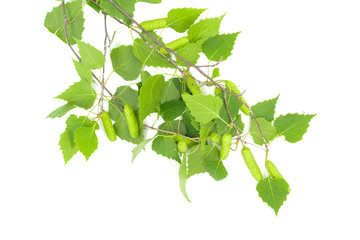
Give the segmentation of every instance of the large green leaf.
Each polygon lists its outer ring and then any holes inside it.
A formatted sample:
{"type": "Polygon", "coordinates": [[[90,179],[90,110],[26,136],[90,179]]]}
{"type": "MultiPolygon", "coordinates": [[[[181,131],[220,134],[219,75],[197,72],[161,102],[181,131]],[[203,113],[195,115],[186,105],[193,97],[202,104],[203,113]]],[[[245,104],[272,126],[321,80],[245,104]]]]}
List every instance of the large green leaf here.
{"type": "MultiPolygon", "coordinates": [[[[263,118],[257,118],[257,120],[260,126],[261,131],[265,139],[266,143],[268,143],[275,138],[277,134],[277,130],[276,129],[272,124],[272,123],[263,118]]],[[[255,143],[261,146],[262,144],[263,146],[264,142],[262,139],[258,126],[253,118],[250,122],[250,134],[253,138],[254,143],[255,143]]]]}
{"type": "Polygon", "coordinates": [[[96,97],[96,94],[92,87],[90,82],[86,80],[79,80],[81,81],[77,82],[72,85],[66,90],[58,96],[56,98],[65,100],[66,101],[71,102],[80,107],[86,109],[90,109],[88,108],[92,107],[96,97]]]}
{"type": "Polygon", "coordinates": [[[74,65],[77,72],[81,79],[86,80],[88,80],[90,83],[92,80],[92,72],[90,68],[84,64],[79,62],[75,60],[73,60],[74,65]]]}
{"type": "MultiPolygon", "coordinates": [[[[127,17],[117,8],[108,0],[101,0],[100,5],[110,16],[115,17],[119,19],[122,19],[125,23],[130,24],[131,22],[131,20],[127,17]]],[[[122,9],[128,14],[132,17],[135,10],[135,6],[136,0],[113,0],[114,3],[122,9]]]]}
{"type": "Polygon", "coordinates": [[[163,90],[165,86],[165,82],[164,77],[163,75],[155,75],[148,78],[143,85],[140,90],[139,101],[139,107],[140,125],[142,125],[143,120],[159,106],[162,96],[163,90]]]}
{"type": "Polygon", "coordinates": [[[256,118],[263,118],[270,122],[271,122],[274,120],[275,110],[276,104],[279,97],[279,94],[277,97],[272,99],[257,103],[251,107],[253,113],[256,118]]]}
{"type": "Polygon", "coordinates": [[[177,8],[179,9],[173,9],[168,12],[167,19],[167,26],[174,29],[176,31],[181,33],[186,31],[195,21],[206,9],[185,8],[180,8],[182,9],[177,8]]]}
{"type": "Polygon", "coordinates": [[[73,114],[69,116],[66,121],[66,126],[67,124],[66,130],[69,136],[69,139],[72,147],[75,146],[74,135],[74,133],[78,128],[83,127],[94,127],[94,125],[96,129],[100,129],[97,123],[98,122],[92,121],[88,118],[84,116],[81,116],[77,117],[77,116],[73,114]]]}
{"type": "Polygon", "coordinates": [[[212,96],[213,95],[204,95],[199,94],[195,95],[187,95],[189,96],[184,95],[182,96],[187,106],[191,112],[191,113],[199,123],[201,123],[205,124],[214,119],[220,117],[219,114],[222,104],[222,102],[220,98],[212,96]]]}
{"type": "MultiPolygon", "coordinates": [[[[146,44],[142,38],[138,38],[134,40],[133,50],[134,54],[144,65],[156,67],[174,68],[174,66],[170,63],[162,56],[152,48],[146,44]]],[[[149,32],[152,36],[153,37],[161,43],[163,44],[161,37],[157,35],[153,32],[149,32]]],[[[153,46],[156,46],[156,50],[161,48],[155,44],[148,36],[145,36],[146,40],[153,46]]]]}
{"type": "MultiPolygon", "coordinates": [[[[77,39],[81,39],[84,28],[84,22],[85,20],[83,16],[82,5],[83,0],[75,0],[65,4],[65,10],[68,23],[66,26],[69,43],[71,45],[75,44],[77,39]]],[[[66,39],[64,31],[64,20],[62,4],[52,9],[52,11],[47,13],[44,24],[47,29],[52,33],[53,33],[66,43],[66,39]]]]}
{"type": "MultiPolygon", "coordinates": [[[[177,54],[185,60],[193,64],[196,64],[200,56],[202,44],[201,41],[197,41],[197,42],[188,44],[178,50],[177,49],[177,54]]],[[[176,57],[176,59],[179,65],[182,66],[187,66],[180,58],[176,57]]]]}
{"type": "Polygon", "coordinates": [[[161,105],[161,109],[160,114],[164,120],[165,121],[171,121],[180,116],[185,110],[186,106],[184,102],[183,101],[179,101],[175,100],[173,101],[167,102],[161,105]]]}
{"type": "Polygon", "coordinates": [[[136,58],[133,52],[133,48],[130,44],[130,46],[120,46],[112,50],[110,55],[114,71],[121,76],[124,80],[129,81],[134,80],[139,76],[142,66],[142,64],[138,58],[136,58]]]}
{"type": "Polygon", "coordinates": [[[179,162],[180,162],[179,151],[178,153],[176,141],[173,138],[164,136],[159,136],[155,138],[152,144],[152,150],[156,152],[156,153],[168,158],[173,159],[179,162]]]}
{"type": "Polygon", "coordinates": [[[202,47],[202,50],[209,60],[216,61],[220,61],[220,59],[223,61],[227,59],[231,54],[231,52],[235,43],[237,36],[240,32],[236,32],[238,33],[228,34],[224,34],[215,36],[210,38],[206,41],[204,43],[202,47]]]}
{"type": "Polygon", "coordinates": [[[198,40],[205,40],[211,37],[216,36],[219,32],[221,22],[224,15],[223,16],[215,18],[209,18],[201,20],[195,24],[190,27],[187,33],[188,33],[188,37],[190,42],[194,42],[198,40]]]}
{"type": "Polygon", "coordinates": [[[306,133],[308,126],[309,128],[309,123],[311,120],[315,115],[310,115],[300,114],[294,113],[296,114],[292,114],[282,115],[275,119],[274,124],[277,130],[277,135],[280,136],[285,136],[285,140],[289,142],[294,143],[300,141],[305,133],[306,133]]]}
{"type": "Polygon", "coordinates": [[[180,98],[180,93],[176,85],[175,84],[176,79],[174,78],[173,78],[166,82],[163,92],[161,101],[162,105],[163,103],[175,100],[179,100],[180,98]]]}
{"type": "Polygon", "coordinates": [[[287,182],[283,179],[272,179],[271,177],[267,177],[259,182],[256,187],[256,189],[258,192],[261,199],[265,202],[274,210],[276,215],[277,215],[278,212],[283,203],[286,199],[288,194],[289,194],[289,186],[287,182]]]}
{"type": "Polygon", "coordinates": [[[91,69],[99,69],[103,66],[105,62],[105,58],[102,52],[97,49],[91,45],[87,43],[78,40],[77,42],[80,56],[84,65],[91,69]]]}

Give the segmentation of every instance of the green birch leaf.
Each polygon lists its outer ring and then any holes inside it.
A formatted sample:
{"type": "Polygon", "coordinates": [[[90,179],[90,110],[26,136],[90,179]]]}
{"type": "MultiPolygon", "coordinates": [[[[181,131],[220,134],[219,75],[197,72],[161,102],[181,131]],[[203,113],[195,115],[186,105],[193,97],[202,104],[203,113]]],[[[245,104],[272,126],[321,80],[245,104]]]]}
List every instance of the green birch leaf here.
{"type": "Polygon", "coordinates": [[[183,95],[182,97],[184,100],[191,113],[199,123],[201,123],[205,124],[214,119],[220,117],[219,114],[220,110],[222,106],[222,102],[220,98],[212,96],[213,95],[202,95],[199,94],[195,95],[187,95],[189,96],[183,95]]]}
{"type": "Polygon", "coordinates": [[[125,85],[117,88],[117,89],[113,96],[115,98],[111,100],[109,104],[109,108],[108,112],[112,120],[115,121],[117,120],[121,112],[119,108],[115,103],[114,99],[116,99],[117,103],[124,108],[125,104],[124,99],[128,105],[129,104],[131,108],[135,111],[137,111],[139,103],[138,98],[138,92],[130,87],[129,85],[125,85]]]}
{"type": "Polygon", "coordinates": [[[179,181],[180,189],[185,198],[190,202],[191,202],[187,194],[186,187],[187,175],[186,158],[187,157],[184,157],[181,162],[179,169],[179,181]]]}
{"type": "Polygon", "coordinates": [[[139,144],[143,141],[144,135],[142,126],[139,130],[139,136],[135,139],[131,137],[128,126],[126,118],[124,113],[122,112],[121,112],[118,117],[114,125],[114,127],[116,134],[120,139],[136,144],[139,144]]]}
{"type": "Polygon", "coordinates": [[[224,61],[233,53],[231,53],[236,40],[237,36],[240,32],[236,32],[238,33],[217,35],[208,39],[209,40],[205,41],[202,47],[202,50],[209,60],[214,61],[220,61],[220,58],[223,62],[224,61]]]}
{"type": "Polygon", "coordinates": [[[180,8],[176,9],[173,9],[168,12],[167,19],[167,26],[173,29],[177,32],[178,32],[182,33],[186,31],[206,9],[185,8],[180,8]]]}
{"type": "Polygon", "coordinates": [[[69,116],[66,121],[66,126],[67,124],[66,130],[69,136],[70,142],[72,147],[75,146],[74,135],[74,133],[78,128],[83,127],[96,127],[94,128],[99,129],[97,122],[93,121],[92,121],[88,118],[84,116],[80,116],[78,117],[72,114],[72,115],[69,116]]]}
{"type": "Polygon", "coordinates": [[[144,2],[152,4],[157,4],[162,2],[162,0],[137,0],[137,2],[144,2]]]}
{"type": "Polygon", "coordinates": [[[227,174],[226,170],[220,162],[219,166],[218,163],[220,160],[219,152],[218,148],[214,145],[202,145],[198,147],[196,145],[190,149],[191,154],[188,155],[188,178],[196,174],[208,172],[215,180],[219,180],[225,178],[227,174]],[[224,168],[226,173],[224,175],[224,168]]]}
{"type": "MultiPolygon", "coordinates": [[[[75,0],[65,4],[65,8],[66,16],[68,21],[67,28],[67,33],[70,46],[76,43],[75,39],[82,39],[82,35],[84,28],[84,22],[85,20],[83,16],[82,5],[82,0],[75,0]]],[[[64,30],[64,21],[62,3],[60,5],[52,9],[52,11],[47,13],[44,24],[47,29],[52,33],[59,37],[62,41],[66,43],[66,40],[64,30]]]]}
{"type": "Polygon", "coordinates": [[[80,152],[85,156],[86,160],[88,160],[90,156],[94,153],[98,146],[98,139],[95,133],[95,126],[93,127],[81,127],[77,129],[74,133],[74,140],[80,152]]]}
{"type": "MultiPolygon", "coordinates": [[[[257,120],[260,126],[262,132],[265,139],[266,143],[268,143],[275,138],[277,134],[277,130],[276,129],[272,124],[272,123],[263,118],[257,118],[257,120]]],[[[253,138],[254,143],[255,143],[260,146],[264,144],[264,141],[263,141],[258,127],[254,119],[253,118],[250,122],[250,134],[253,138]]]]}
{"type": "Polygon", "coordinates": [[[190,42],[195,42],[202,39],[204,40],[217,35],[219,32],[221,22],[224,16],[223,14],[221,17],[203,19],[198,22],[190,27],[187,33],[188,33],[188,37],[190,42]]]}
{"type": "Polygon", "coordinates": [[[279,97],[279,94],[277,97],[272,99],[257,103],[251,107],[253,113],[256,118],[263,118],[270,122],[271,122],[274,120],[275,110],[276,104],[279,97]]]}
{"type": "Polygon", "coordinates": [[[120,46],[116,48],[112,49],[110,56],[112,63],[113,68],[115,72],[121,76],[124,80],[129,81],[137,79],[140,73],[142,66],[142,64],[138,58],[136,58],[133,52],[133,48],[130,44],[130,46],[120,46]]]}
{"type": "Polygon", "coordinates": [[[151,76],[149,72],[145,71],[142,71],[140,76],[141,78],[142,85],[150,76],[151,76]]]}
{"type": "MultiPolygon", "coordinates": [[[[88,5],[92,8],[98,13],[100,12],[101,8],[99,6],[92,2],[87,0],[88,1],[86,1],[88,5]]],[[[100,0],[95,1],[99,4],[100,2],[100,0]]]]}
{"type": "Polygon", "coordinates": [[[283,179],[273,179],[269,177],[267,177],[259,182],[256,187],[256,189],[259,193],[259,197],[265,202],[274,210],[276,215],[277,215],[278,212],[284,201],[286,201],[287,196],[289,193],[289,186],[287,182],[283,179]]]}
{"type": "MultiPolygon", "coordinates": [[[[130,24],[131,22],[129,18],[128,18],[118,9],[108,0],[101,0],[100,5],[111,17],[115,17],[124,21],[125,23],[130,24]]],[[[135,6],[136,0],[114,0],[113,2],[122,9],[128,14],[132,17],[135,10],[135,6]]]]}
{"type": "Polygon", "coordinates": [[[92,80],[92,73],[91,69],[82,63],[79,62],[75,60],[73,60],[74,65],[78,74],[80,77],[80,79],[88,80],[90,83],[92,80]]]}
{"type": "Polygon", "coordinates": [[[149,77],[143,85],[140,91],[139,100],[139,107],[140,125],[142,125],[144,119],[158,107],[159,107],[160,102],[162,97],[163,90],[165,86],[165,82],[164,77],[163,75],[156,75],[149,77]]]}
{"type": "Polygon", "coordinates": [[[175,84],[176,79],[173,78],[166,82],[163,92],[161,102],[162,104],[166,102],[174,101],[175,100],[179,100],[180,98],[180,93],[176,85],[175,84]]]}
{"type": "MultiPolygon", "coordinates": [[[[145,43],[142,38],[138,38],[134,40],[133,50],[134,54],[144,65],[156,67],[173,68],[175,67],[170,63],[161,55],[145,43]]],[[[163,43],[161,37],[157,35],[153,32],[149,32],[152,36],[160,42],[163,43]]],[[[145,36],[146,39],[151,45],[156,46],[156,44],[147,36],[145,36]]],[[[157,45],[156,49],[161,49],[157,45]]]]}
{"type": "Polygon", "coordinates": [[[190,151],[190,154],[188,154],[188,169],[187,178],[189,178],[194,175],[207,172],[206,171],[205,165],[205,161],[206,161],[204,152],[210,148],[212,147],[208,145],[204,146],[198,146],[200,147],[195,146],[191,147],[190,151]]]}
{"type": "MultiPolygon", "coordinates": [[[[222,135],[223,134],[229,130],[229,126],[231,122],[231,120],[226,109],[225,103],[223,97],[223,93],[221,92],[222,93],[217,96],[221,96],[222,102],[223,103],[219,113],[220,117],[221,118],[215,119],[215,121],[217,125],[217,132],[222,135]]],[[[228,107],[229,112],[234,120],[239,111],[242,104],[238,100],[237,98],[230,94],[226,93],[226,99],[228,107]]]]}
{"type": "Polygon", "coordinates": [[[84,65],[91,69],[99,69],[103,66],[105,62],[105,58],[102,52],[97,49],[91,45],[87,43],[78,40],[77,42],[80,56],[84,65]]]}
{"type": "Polygon", "coordinates": [[[291,143],[294,143],[299,141],[302,140],[303,135],[306,133],[308,126],[309,128],[309,123],[311,120],[316,114],[310,115],[300,114],[294,113],[296,114],[292,114],[282,115],[275,119],[274,124],[277,130],[277,135],[280,136],[285,136],[285,140],[291,143]]]}
{"type": "Polygon", "coordinates": [[[133,148],[132,153],[132,163],[134,160],[143,149],[144,151],[145,146],[151,141],[152,141],[152,137],[151,139],[146,139],[133,148]]]}
{"type": "MultiPolygon", "coordinates": [[[[167,121],[158,126],[159,129],[161,130],[173,132],[178,133],[182,135],[187,135],[187,131],[184,122],[182,122],[181,120],[180,125],[178,120],[173,120],[175,121],[167,121]]],[[[158,135],[164,135],[164,133],[162,132],[158,132],[158,135]]]]}
{"type": "Polygon", "coordinates": [[[165,102],[167,103],[162,104],[160,109],[160,114],[164,120],[165,121],[171,121],[180,116],[185,110],[186,106],[184,102],[175,100],[176,101],[165,102]]]}
{"type": "Polygon", "coordinates": [[[69,135],[67,130],[65,130],[60,136],[59,145],[62,152],[63,157],[65,162],[65,165],[78,151],[78,149],[76,145],[72,143],[69,135]]]}
{"type": "Polygon", "coordinates": [[[214,69],[212,73],[212,77],[213,79],[219,77],[220,76],[220,72],[219,68],[214,68],[214,69]]]}
{"type": "MultiPolygon", "coordinates": [[[[200,55],[202,45],[201,41],[199,41],[197,42],[188,44],[178,50],[177,49],[177,54],[187,61],[191,63],[196,64],[200,56],[199,53],[200,55]]],[[[179,65],[182,66],[187,66],[184,62],[177,57],[176,58],[176,59],[179,65]]]]}
{"type": "Polygon", "coordinates": [[[176,141],[172,138],[163,136],[159,136],[155,138],[152,144],[152,150],[156,152],[156,153],[168,158],[173,159],[180,163],[180,159],[179,154],[177,147],[176,141]]]}
{"type": "Polygon", "coordinates": [[[95,92],[92,87],[90,82],[86,80],[79,80],[81,81],[77,82],[72,85],[66,90],[58,96],[56,98],[65,100],[66,101],[71,102],[78,106],[79,107],[86,109],[88,109],[93,106],[96,96],[95,92]]]}
{"type": "Polygon", "coordinates": [[[46,117],[49,118],[55,118],[62,117],[71,110],[75,108],[76,106],[72,103],[66,103],[66,104],[61,106],[52,112],[46,117]]]}

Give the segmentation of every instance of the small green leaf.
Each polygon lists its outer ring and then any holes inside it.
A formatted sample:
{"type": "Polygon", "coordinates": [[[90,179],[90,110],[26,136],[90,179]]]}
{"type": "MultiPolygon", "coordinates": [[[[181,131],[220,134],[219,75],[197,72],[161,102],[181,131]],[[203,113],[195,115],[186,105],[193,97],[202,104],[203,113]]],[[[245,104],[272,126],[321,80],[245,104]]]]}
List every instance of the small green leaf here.
{"type": "Polygon", "coordinates": [[[276,126],[278,136],[285,136],[285,140],[289,142],[294,143],[299,141],[302,140],[303,135],[306,133],[308,126],[309,128],[309,123],[311,120],[316,114],[310,115],[300,114],[294,113],[296,114],[292,114],[282,115],[275,119],[274,124],[275,128],[276,126]]]}
{"type": "MultiPolygon", "coordinates": [[[[266,143],[268,143],[276,137],[277,133],[277,131],[275,127],[270,122],[263,118],[257,118],[257,120],[260,126],[261,131],[265,139],[266,143]]],[[[253,138],[254,143],[255,143],[261,146],[262,144],[263,146],[264,142],[262,139],[258,126],[253,118],[250,122],[250,134],[253,138]]]]}
{"type": "Polygon", "coordinates": [[[190,109],[191,113],[199,123],[201,123],[205,124],[214,119],[220,117],[219,114],[220,110],[222,106],[222,102],[220,98],[212,96],[213,95],[202,95],[198,94],[196,95],[190,95],[188,96],[184,95],[182,96],[188,108],[190,109]]]}
{"type": "Polygon", "coordinates": [[[91,69],[82,63],[79,62],[75,60],[73,60],[74,65],[78,74],[80,77],[80,79],[87,80],[90,82],[92,81],[92,73],[91,69]]]}
{"type": "Polygon", "coordinates": [[[182,33],[186,31],[206,9],[183,8],[177,8],[179,9],[173,9],[168,12],[167,19],[167,26],[173,29],[178,32],[182,33]]]}
{"type": "Polygon", "coordinates": [[[86,80],[79,80],[81,81],[77,82],[72,85],[66,90],[58,96],[56,98],[65,100],[66,101],[71,102],[80,107],[86,109],[88,109],[93,106],[96,96],[95,92],[92,87],[90,82],[86,80]]]}
{"type": "Polygon", "coordinates": [[[96,49],[96,48],[89,44],[78,40],[77,42],[80,56],[84,65],[91,69],[99,69],[103,66],[105,62],[105,58],[102,52],[96,49]]]}
{"type": "Polygon", "coordinates": [[[66,126],[67,124],[66,130],[68,133],[71,145],[71,146],[75,146],[74,135],[74,133],[78,128],[83,127],[96,127],[94,128],[99,129],[97,122],[93,121],[92,121],[88,118],[84,116],[80,116],[78,117],[72,114],[72,115],[69,116],[66,121],[66,126]]]}
{"type": "Polygon", "coordinates": [[[179,162],[180,164],[180,159],[179,154],[177,149],[177,145],[174,139],[169,137],[161,136],[159,136],[155,138],[152,144],[152,150],[156,152],[156,153],[168,158],[173,159],[179,162]]]}
{"type": "Polygon", "coordinates": [[[216,36],[219,32],[221,22],[224,16],[223,14],[221,17],[213,18],[209,18],[201,20],[195,24],[190,27],[187,33],[188,33],[188,37],[190,42],[195,42],[202,39],[205,40],[211,37],[216,36]]]}
{"type": "Polygon", "coordinates": [[[276,215],[277,215],[278,212],[284,201],[286,201],[287,196],[289,193],[289,186],[287,182],[283,179],[272,179],[271,177],[267,177],[259,182],[256,187],[256,189],[259,193],[259,197],[265,202],[274,210],[276,215]]]}
{"type": "Polygon", "coordinates": [[[279,97],[279,94],[277,97],[272,99],[257,103],[251,107],[253,113],[256,118],[263,118],[270,122],[271,122],[274,120],[275,110],[276,104],[279,97]]]}
{"type": "Polygon", "coordinates": [[[139,101],[139,107],[140,125],[142,125],[144,119],[158,107],[160,103],[162,96],[163,90],[165,86],[165,82],[164,77],[163,75],[156,75],[148,78],[140,90],[139,101]]]}
{"type": "Polygon", "coordinates": [[[75,105],[72,103],[66,103],[66,104],[58,108],[52,112],[46,117],[49,118],[55,118],[62,117],[71,110],[75,108],[75,105]]]}
{"type": "Polygon", "coordinates": [[[213,79],[219,77],[220,76],[220,72],[219,68],[214,68],[212,73],[212,77],[213,79]]]}
{"type": "Polygon", "coordinates": [[[184,102],[182,101],[175,101],[177,100],[173,101],[167,102],[161,105],[160,115],[161,115],[165,122],[166,121],[171,121],[180,116],[185,110],[186,106],[184,102]]]}
{"type": "Polygon", "coordinates": [[[181,162],[179,169],[179,181],[180,189],[185,198],[190,202],[191,202],[187,194],[186,188],[187,174],[186,161],[186,157],[184,157],[181,162]]]}
{"type": "Polygon", "coordinates": [[[130,44],[130,46],[120,46],[112,50],[110,55],[114,71],[121,76],[124,80],[129,81],[137,79],[140,73],[142,66],[142,64],[138,58],[136,58],[133,52],[133,48],[130,44]]]}
{"type": "Polygon", "coordinates": [[[240,32],[236,32],[238,33],[228,34],[224,34],[215,36],[210,38],[206,41],[204,43],[202,47],[202,50],[209,60],[214,61],[221,61],[219,60],[225,61],[231,54],[231,52],[235,43],[237,36],[240,32]]]}
{"type": "MultiPolygon", "coordinates": [[[[189,62],[193,64],[196,64],[200,56],[202,44],[201,41],[199,41],[197,42],[188,44],[178,50],[177,49],[177,54],[184,59],[189,62]]],[[[176,59],[179,65],[182,66],[187,66],[184,62],[177,57],[176,58],[176,59]]]]}
{"type": "MultiPolygon", "coordinates": [[[[115,17],[119,19],[122,19],[125,23],[130,24],[131,22],[129,18],[127,17],[117,8],[108,0],[102,0],[100,1],[100,5],[111,17],[115,17]]],[[[136,0],[113,0],[114,3],[122,9],[128,14],[132,17],[135,10],[135,6],[136,0]]]]}
{"type": "Polygon", "coordinates": [[[69,135],[67,130],[65,130],[60,136],[60,138],[59,145],[62,152],[65,163],[66,164],[78,151],[78,149],[76,145],[72,143],[69,135]]]}
{"type": "Polygon", "coordinates": [[[151,140],[152,142],[152,138],[150,139],[146,139],[133,148],[132,153],[133,153],[132,158],[132,163],[134,160],[138,155],[145,147],[151,140]]]}
{"type": "Polygon", "coordinates": [[[86,160],[88,160],[90,156],[94,153],[98,146],[98,139],[95,133],[95,127],[79,127],[74,133],[74,140],[77,146],[81,153],[85,156],[86,160]]]}
{"type": "MultiPolygon", "coordinates": [[[[82,0],[75,0],[65,4],[65,8],[66,16],[69,23],[66,25],[69,44],[72,45],[76,43],[75,39],[81,39],[84,28],[84,22],[85,20],[83,16],[82,5],[82,0]]],[[[62,4],[52,9],[52,11],[47,13],[44,24],[47,29],[52,33],[59,37],[62,41],[66,43],[66,40],[64,30],[64,20],[62,4]]]]}

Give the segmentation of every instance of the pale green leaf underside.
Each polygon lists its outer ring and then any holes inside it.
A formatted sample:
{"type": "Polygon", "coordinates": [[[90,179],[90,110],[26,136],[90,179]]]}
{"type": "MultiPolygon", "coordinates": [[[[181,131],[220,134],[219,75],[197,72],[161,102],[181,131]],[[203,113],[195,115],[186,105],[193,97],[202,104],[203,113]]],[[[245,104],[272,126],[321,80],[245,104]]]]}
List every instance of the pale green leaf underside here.
{"type": "Polygon", "coordinates": [[[144,151],[145,146],[151,141],[152,141],[152,137],[151,139],[146,139],[133,148],[132,153],[132,163],[134,160],[143,149],[144,151]]]}
{"type": "Polygon", "coordinates": [[[140,75],[141,67],[142,69],[142,64],[138,58],[136,58],[133,52],[133,47],[131,46],[120,46],[112,50],[110,55],[113,68],[115,72],[121,76],[124,80],[129,81],[134,80],[140,75]]]}
{"type": "Polygon", "coordinates": [[[175,100],[179,100],[180,98],[180,93],[174,82],[174,79],[170,79],[170,80],[166,82],[163,92],[161,102],[162,104],[166,102],[169,102],[175,100]]]}
{"type": "Polygon", "coordinates": [[[189,96],[183,95],[183,98],[188,108],[190,109],[191,113],[199,123],[201,123],[205,124],[214,119],[220,117],[219,114],[222,104],[222,102],[220,98],[212,96],[213,95],[203,95],[197,94],[199,95],[191,95],[189,96]]]}
{"type": "Polygon", "coordinates": [[[267,177],[259,182],[257,185],[256,189],[259,193],[259,197],[265,202],[274,210],[276,215],[277,215],[278,212],[284,201],[286,201],[287,196],[289,193],[289,186],[287,182],[283,179],[272,179],[271,177],[267,177]]]}
{"type": "MultiPolygon", "coordinates": [[[[83,16],[82,5],[82,0],[74,0],[76,1],[69,2],[65,4],[65,10],[67,19],[69,23],[67,25],[67,32],[69,43],[71,45],[76,43],[75,39],[81,39],[84,28],[84,22],[85,20],[83,16]]],[[[62,41],[66,43],[66,40],[64,30],[64,24],[63,9],[61,3],[60,5],[52,9],[52,11],[47,13],[44,24],[47,29],[52,33],[59,37],[62,41]]]]}

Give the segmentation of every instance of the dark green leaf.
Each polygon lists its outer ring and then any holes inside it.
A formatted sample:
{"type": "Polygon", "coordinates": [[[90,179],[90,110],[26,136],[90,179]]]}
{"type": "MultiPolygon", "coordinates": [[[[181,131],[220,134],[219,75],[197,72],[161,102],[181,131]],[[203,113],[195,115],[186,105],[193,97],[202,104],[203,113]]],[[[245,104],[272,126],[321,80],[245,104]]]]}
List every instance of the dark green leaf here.
{"type": "MultiPolygon", "coordinates": [[[[130,105],[130,106],[135,112],[136,110],[137,112],[139,103],[138,98],[138,92],[130,87],[129,85],[124,85],[126,86],[122,86],[118,87],[114,95],[113,95],[117,102],[117,103],[123,107],[125,106],[125,102],[130,105]]],[[[117,120],[119,116],[121,111],[120,110],[113,100],[111,100],[109,104],[109,114],[112,120],[116,121],[117,120]]]]}
{"type": "Polygon", "coordinates": [[[177,100],[173,101],[167,102],[161,105],[161,109],[160,113],[164,120],[165,121],[171,121],[180,116],[185,110],[186,106],[184,102],[182,101],[175,101],[177,100]]]}
{"type": "MultiPolygon", "coordinates": [[[[277,133],[276,129],[272,124],[272,123],[263,118],[257,118],[257,120],[260,126],[261,131],[265,139],[266,143],[268,143],[275,138],[277,133]]],[[[263,146],[264,142],[262,139],[258,126],[253,118],[250,122],[250,134],[253,138],[254,143],[255,143],[261,146],[262,144],[263,146]]]]}
{"type": "Polygon", "coordinates": [[[270,122],[271,122],[274,120],[275,110],[276,104],[279,97],[279,94],[277,97],[272,99],[257,103],[251,107],[253,113],[256,118],[263,118],[270,122]]]}
{"type": "Polygon", "coordinates": [[[140,144],[143,140],[144,136],[143,132],[143,128],[140,128],[139,131],[139,136],[135,139],[131,137],[128,126],[126,118],[124,113],[121,112],[118,117],[114,125],[114,127],[116,134],[120,139],[136,144],[140,144]]]}
{"type": "Polygon", "coordinates": [[[175,78],[173,78],[166,82],[163,92],[161,102],[162,104],[166,102],[169,102],[175,100],[179,100],[180,98],[180,93],[176,85],[175,81],[178,80],[175,78]]]}
{"type": "MultiPolygon", "coordinates": [[[[180,121],[180,124],[178,120],[173,120],[175,121],[168,121],[161,124],[158,128],[165,131],[173,132],[178,133],[183,135],[187,135],[187,131],[184,122],[180,121]]],[[[163,133],[162,132],[158,132],[159,135],[163,135],[163,133]]]]}
{"type": "Polygon", "coordinates": [[[179,162],[180,164],[180,160],[179,153],[177,147],[176,141],[173,138],[164,136],[159,136],[155,138],[152,144],[152,150],[156,152],[156,153],[168,158],[173,159],[179,162]]]}

